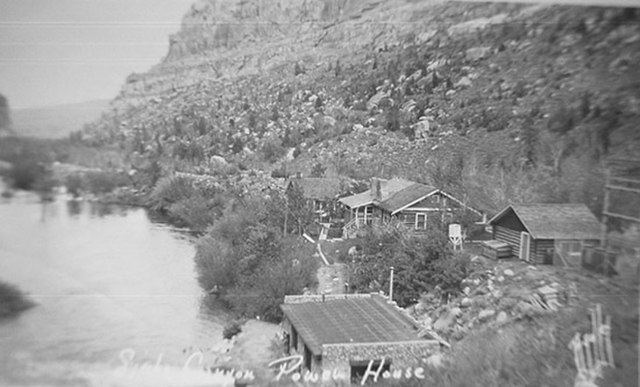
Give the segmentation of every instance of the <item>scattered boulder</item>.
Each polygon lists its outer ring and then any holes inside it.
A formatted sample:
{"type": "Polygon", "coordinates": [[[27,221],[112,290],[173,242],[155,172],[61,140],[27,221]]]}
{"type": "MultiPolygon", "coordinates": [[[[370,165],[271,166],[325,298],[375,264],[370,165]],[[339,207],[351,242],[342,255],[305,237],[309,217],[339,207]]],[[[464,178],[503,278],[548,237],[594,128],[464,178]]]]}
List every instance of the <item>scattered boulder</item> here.
{"type": "Polygon", "coordinates": [[[226,160],[221,156],[217,155],[215,155],[210,158],[209,162],[212,169],[216,169],[226,167],[228,164],[226,160]]]}
{"type": "Polygon", "coordinates": [[[454,86],[457,88],[467,88],[471,86],[472,84],[472,82],[470,78],[466,76],[464,77],[462,77],[454,86]]]}
{"type": "Polygon", "coordinates": [[[488,319],[496,314],[495,310],[491,309],[483,309],[479,314],[478,316],[479,320],[483,321],[488,319]]]}
{"type": "Polygon", "coordinates": [[[503,274],[510,277],[514,275],[515,274],[511,269],[507,269],[505,270],[504,270],[503,274]]]}
{"type": "Polygon", "coordinates": [[[443,366],[443,363],[444,357],[442,353],[438,353],[430,356],[426,359],[426,363],[430,366],[435,368],[439,368],[443,366]]]}
{"type": "Polygon", "coordinates": [[[471,48],[466,51],[466,59],[470,61],[475,61],[486,58],[490,52],[491,48],[486,46],[480,46],[482,47],[477,47],[471,48]]]}
{"type": "Polygon", "coordinates": [[[631,58],[628,54],[623,54],[623,55],[615,59],[610,63],[609,68],[612,71],[624,71],[630,68],[632,62],[633,64],[633,62],[631,58]]]}
{"type": "Polygon", "coordinates": [[[430,125],[429,120],[425,117],[421,117],[421,118],[415,125],[414,123],[414,128],[415,138],[421,138],[425,139],[429,137],[430,129],[430,125]]]}
{"type": "Polygon", "coordinates": [[[471,298],[465,297],[461,300],[460,305],[463,307],[467,307],[471,306],[472,302],[471,298]]]}
{"type": "MultiPolygon", "coordinates": [[[[433,327],[436,331],[443,331],[447,329],[453,325],[456,319],[456,316],[453,309],[442,314],[434,324],[433,327]]],[[[460,308],[453,308],[456,309],[460,312],[460,308]]]]}
{"type": "Polygon", "coordinates": [[[497,322],[499,323],[503,323],[507,321],[508,317],[507,313],[504,311],[500,311],[497,316],[496,319],[497,322]]]}

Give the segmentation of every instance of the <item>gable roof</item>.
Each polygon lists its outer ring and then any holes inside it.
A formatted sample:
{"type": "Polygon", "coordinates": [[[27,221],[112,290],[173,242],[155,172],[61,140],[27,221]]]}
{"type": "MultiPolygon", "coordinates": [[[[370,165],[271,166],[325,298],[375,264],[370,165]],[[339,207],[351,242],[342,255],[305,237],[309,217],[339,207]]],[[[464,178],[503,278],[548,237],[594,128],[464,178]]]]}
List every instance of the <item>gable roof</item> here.
{"type": "Polygon", "coordinates": [[[314,355],[321,355],[323,344],[375,343],[409,341],[419,340],[417,328],[410,319],[386,301],[383,297],[375,295],[364,297],[337,299],[331,299],[321,302],[285,303],[280,307],[289,321],[293,326],[314,355]]]}
{"type": "Polygon", "coordinates": [[[379,203],[379,206],[392,214],[438,191],[436,188],[418,183],[414,183],[393,194],[379,203]]]}
{"type": "Polygon", "coordinates": [[[494,225],[503,217],[511,211],[517,216],[528,231],[535,239],[565,239],[592,240],[600,238],[601,226],[596,218],[584,204],[579,203],[539,204],[530,204],[510,205],[493,217],[488,223],[494,225]]]}
{"type": "Polygon", "coordinates": [[[436,188],[422,184],[398,178],[388,180],[380,179],[380,198],[377,200],[371,188],[361,193],[343,198],[338,201],[351,208],[357,208],[374,203],[378,206],[392,213],[397,210],[405,207],[410,204],[427,196],[432,193],[437,191],[436,188]]]}
{"type": "Polygon", "coordinates": [[[343,193],[346,181],[344,179],[336,178],[320,178],[306,177],[304,178],[295,178],[288,180],[286,186],[287,190],[291,184],[297,184],[302,190],[305,198],[309,199],[322,200],[332,199],[343,193]]]}

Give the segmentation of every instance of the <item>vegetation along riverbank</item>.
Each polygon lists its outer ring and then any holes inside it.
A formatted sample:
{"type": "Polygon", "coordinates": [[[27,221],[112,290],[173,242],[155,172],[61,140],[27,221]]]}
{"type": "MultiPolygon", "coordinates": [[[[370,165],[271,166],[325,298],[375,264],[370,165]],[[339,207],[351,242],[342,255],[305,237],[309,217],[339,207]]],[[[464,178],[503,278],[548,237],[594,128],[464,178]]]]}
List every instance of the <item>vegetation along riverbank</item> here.
{"type": "MultiPolygon", "coordinates": [[[[284,295],[322,292],[315,276],[323,257],[304,235],[315,239],[354,224],[336,199],[362,193],[374,179],[401,178],[448,193],[447,200],[474,208],[490,218],[512,203],[582,203],[611,231],[633,233],[632,223],[603,217],[604,204],[611,204],[617,213],[638,217],[637,186],[623,186],[623,194],[604,200],[610,159],[636,157],[640,152],[640,86],[640,33],[640,11],[636,8],[450,2],[309,0],[303,5],[245,1],[222,7],[210,0],[190,9],[164,60],[146,74],[132,74],[104,115],[67,139],[42,144],[33,140],[9,139],[29,145],[0,147],[15,168],[8,176],[16,185],[46,191],[55,162],[92,168],[60,178],[70,192],[138,203],[198,233],[196,261],[198,279],[204,291],[241,316],[279,322],[284,295]],[[286,184],[298,176],[327,179],[319,189],[286,184]],[[26,163],[16,156],[17,148],[23,157],[34,147],[46,162],[26,163]],[[319,224],[329,218],[338,226],[327,231],[319,224]]],[[[445,222],[426,212],[398,220],[417,234],[395,226],[363,227],[355,232],[348,248],[330,253],[328,263],[344,265],[347,292],[389,292],[391,265],[395,271],[394,300],[452,347],[433,363],[428,385],[569,385],[577,373],[569,345],[572,335],[589,325],[589,308],[600,302],[611,319],[616,366],[606,376],[606,385],[637,385],[637,289],[604,275],[558,266],[484,260],[471,244],[464,252],[452,252],[446,223],[461,223],[471,235],[474,221],[453,215],[445,222]],[[556,289],[562,306],[554,310],[535,307],[538,290],[556,289]]],[[[363,205],[365,226],[378,214],[363,205]]],[[[402,210],[388,203],[395,217],[402,210]]]]}
{"type": "Polygon", "coordinates": [[[12,317],[34,306],[35,306],[34,302],[28,299],[26,295],[13,285],[0,281],[0,318],[12,317]]]}

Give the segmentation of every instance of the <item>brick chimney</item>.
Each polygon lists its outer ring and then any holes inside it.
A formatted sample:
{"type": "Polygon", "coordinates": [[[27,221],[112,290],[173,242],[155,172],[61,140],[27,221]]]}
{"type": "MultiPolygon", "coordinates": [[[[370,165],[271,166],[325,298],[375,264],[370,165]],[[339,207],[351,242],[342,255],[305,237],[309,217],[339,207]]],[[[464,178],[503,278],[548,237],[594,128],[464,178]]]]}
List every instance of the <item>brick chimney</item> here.
{"type": "Polygon", "coordinates": [[[380,179],[373,177],[375,178],[371,178],[370,185],[371,194],[375,200],[381,200],[381,183],[380,179]]]}

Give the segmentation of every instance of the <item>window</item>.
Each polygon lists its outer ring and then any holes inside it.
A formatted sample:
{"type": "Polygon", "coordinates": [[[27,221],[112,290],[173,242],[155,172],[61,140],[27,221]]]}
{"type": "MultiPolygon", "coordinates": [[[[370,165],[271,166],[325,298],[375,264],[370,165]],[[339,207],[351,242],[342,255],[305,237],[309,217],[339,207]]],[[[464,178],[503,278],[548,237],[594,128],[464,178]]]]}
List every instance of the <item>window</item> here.
{"type": "Polygon", "coordinates": [[[563,248],[566,253],[571,256],[581,256],[582,252],[582,243],[579,241],[565,241],[567,242],[563,242],[563,248]]]}
{"type": "Polygon", "coordinates": [[[423,230],[427,228],[427,214],[425,213],[418,213],[416,214],[415,225],[415,229],[418,230],[423,230]]]}
{"type": "Polygon", "coordinates": [[[370,225],[372,224],[373,220],[373,207],[371,206],[367,206],[365,210],[365,224],[370,225]]]}

